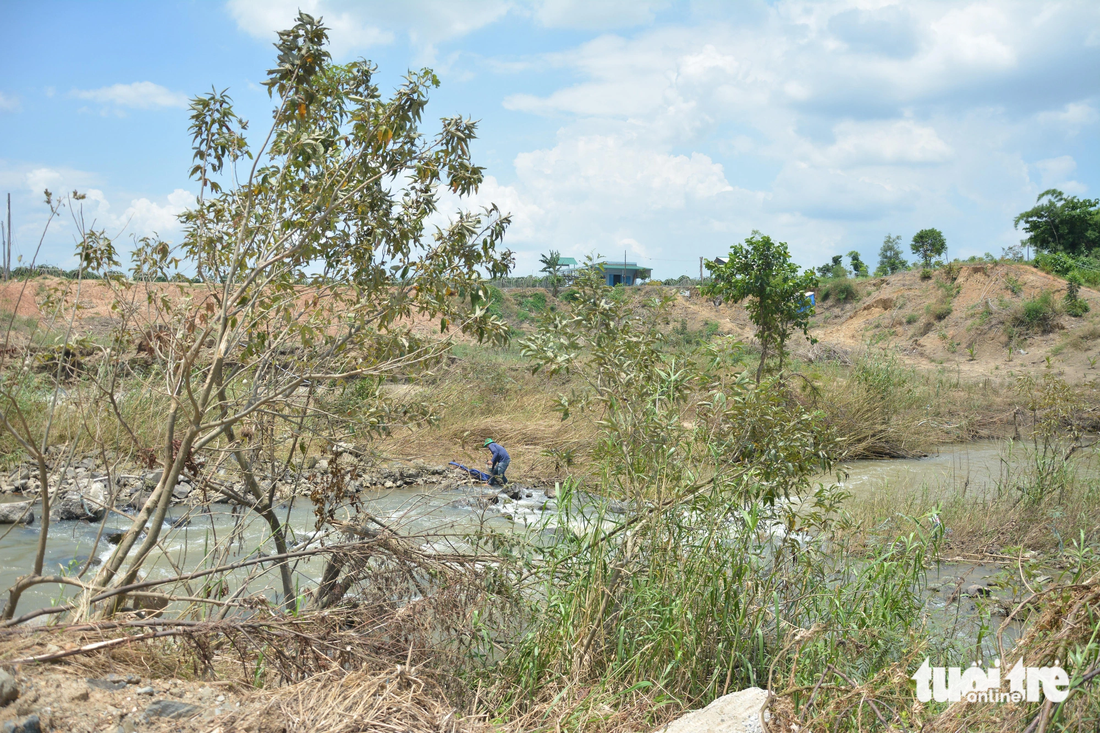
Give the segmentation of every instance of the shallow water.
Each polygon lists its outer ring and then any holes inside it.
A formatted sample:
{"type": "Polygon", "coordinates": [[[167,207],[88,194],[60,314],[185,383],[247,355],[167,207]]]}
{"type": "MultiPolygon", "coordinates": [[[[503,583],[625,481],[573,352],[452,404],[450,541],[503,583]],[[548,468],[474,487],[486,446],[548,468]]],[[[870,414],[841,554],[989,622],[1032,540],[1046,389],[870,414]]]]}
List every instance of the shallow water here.
{"type": "MultiPolygon", "coordinates": [[[[158,541],[164,552],[154,553],[143,568],[145,578],[171,577],[184,572],[231,563],[260,553],[275,554],[267,524],[255,514],[227,504],[215,504],[208,507],[175,506],[170,510],[158,541]]],[[[484,525],[501,529],[513,526],[512,517],[520,522],[538,511],[535,500],[516,502],[503,512],[492,506],[489,511],[480,510],[474,497],[483,493],[486,487],[469,487],[469,491],[392,490],[363,493],[361,502],[367,512],[403,535],[424,535],[424,542],[444,546],[461,546],[462,536],[484,525]]],[[[43,573],[73,575],[82,571],[93,553],[96,561],[82,576],[86,580],[93,576],[97,565],[108,558],[114,549],[107,538],[130,527],[130,520],[117,513],[109,513],[102,522],[73,521],[51,522],[43,573]]],[[[0,525],[0,588],[6,588],[32,569],[39,535],[41,508],[37,503],[34,509],[36,520],[31,526],[0,525]]],[[[316,541],[316,517],[310,500],[298,497],[292,504],[282,504],[277,511],[288,527],[288,545],[292,550],[316,541]]],[[[41,585],[25,591],[17,609],[17,615],[53,604],[72,594],[72,586],[41,585]]],[[[309,558],[296,561],[295,568],[303,585],[315,583],[324,560],[309,558]]],[[[278,574],[271,572],[250,586],[249,593],[268,591],[273,598],[278,574]]],[[[336,519],[351,519],[346,508],[336,519]]],[[[243,579],[252,569],[239,571],[236,575],[243,579]]],[[[192,581],[192,587],[201,586],[202,581],[192,581]]]]}

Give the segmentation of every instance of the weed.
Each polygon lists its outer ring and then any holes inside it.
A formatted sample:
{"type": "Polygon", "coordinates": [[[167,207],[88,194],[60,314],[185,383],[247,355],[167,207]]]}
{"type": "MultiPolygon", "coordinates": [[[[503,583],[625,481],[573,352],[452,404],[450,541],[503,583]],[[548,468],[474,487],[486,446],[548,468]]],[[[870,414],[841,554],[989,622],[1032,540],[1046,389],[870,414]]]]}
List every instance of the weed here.
{"type": "Polygon", "coordinates": [[[948,301],[944,300],[940,300],[926,306],[926,312],[929,317],[936,321],[941,321],[950,316],[953,310],[952,304],[948,301]]]}
{"type": "Polygon", "coordinates": [[[1006,288],[1014,295],[1019,295],[1022,291],[1023,287],[1018,277],[1015,273],[1007,273],[1004,280],[1006,288]]]}
{"type": "Polygon", "coordinates": [[[1054,330],[1059,312],[1058,304],[1051,291],[1047,290],[1035,298],[1024,302],[1013,312],[1010,323],[1024,333],[1035,332],[1043,334],[1049,333],[1054,330]]]}
{"type": "Polygon", "coordinates": [[[919,316],[915,313],[911,313],[906,316],[905,321],[906,325],[911,325],[915,323],[919,320],[919,316]]]}
{"type": "Polygon", "coordinates": [[[831,299],[837,302],[854,302],[859,300],[861,296],[859,289],[849,278],[840,278],[838,279],[826,281],[820,288],[819,295],[821,301],[825,302],[831,299]]]}

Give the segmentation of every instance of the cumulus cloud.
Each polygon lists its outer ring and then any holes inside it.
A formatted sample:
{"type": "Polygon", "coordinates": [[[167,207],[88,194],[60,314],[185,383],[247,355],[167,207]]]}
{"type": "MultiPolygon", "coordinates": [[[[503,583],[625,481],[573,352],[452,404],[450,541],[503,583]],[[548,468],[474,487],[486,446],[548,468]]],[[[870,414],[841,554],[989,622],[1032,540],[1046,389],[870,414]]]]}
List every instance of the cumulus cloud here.
{"type": "MultiPolygon", "coordinates": [[[[570,81],[537,91],[515,87],[502,101],[506,109],[561,121],[557,144],[516,155],[514,193],[541,208],[547,228],[583,241],[633,238],[657,260],[683,230],[689,251],[757,227],[779,236],[807,237],[791,249],[817,259],[839,242],[872,256],[885,232],[934,226],[948,230],[954,252],[980,253],[1011,236],[1011,218],[1035,199],[1024,151],[1052,145],[1042,126],[1062,133],[1061,140],[1097,128],[1100,78],[1088,70],[1100,65],[1100,48],[1090,40],[1100,22],[1100,6],[1091,3],[875,2],[784,0],[733,10],[717,4],[703,17],[628,34],[605,34],[568,49],[522,60],[570,75],[570,81]],[[661,216],[677,219],[678,226],[667,226],[661,216]]],[[[1072,178],[1034,164],[1039,175],[1073,187],[1072,178]]]]}
{"type": "Polygon", "coordinates": [[[227,6],[239,28],[252,36],[273,41],[275,32],[293,26],[299,10],[322,19],[330,29],[331,51],[338,59],[359,54],[371,48],[391,44],[399,36],[404,36],[426,56],[431,57],[437,43],[463,36],[498,20],[507,13],[512,4],[506,0],[406,0],[399,2],[344,0],[229,0],[227,6]]]}
{"type": "Polygon", "coordinates": [[[187,108],[189,103],[186,94],[171,91],[164,87],[152,82],[145,81],[128,84],[118,84],[91,90],[72,90],[71,97],[96,102],[104,106],[135,109],[178,108],[187,108]]]}

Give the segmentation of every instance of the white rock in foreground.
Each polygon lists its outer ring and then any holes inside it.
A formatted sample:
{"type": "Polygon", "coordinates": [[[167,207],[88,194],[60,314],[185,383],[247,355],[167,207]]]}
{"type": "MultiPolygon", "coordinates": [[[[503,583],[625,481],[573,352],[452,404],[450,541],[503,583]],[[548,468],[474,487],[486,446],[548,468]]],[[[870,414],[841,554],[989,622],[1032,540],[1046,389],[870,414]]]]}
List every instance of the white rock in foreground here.
{"type": "Polygon", "coordinates": [[[767,691],[756,687],[752,687],[716,699],[703,709],[689,712],[660,729],[655,733],[762,733],[761,714],[769,695],[767,691]]]}

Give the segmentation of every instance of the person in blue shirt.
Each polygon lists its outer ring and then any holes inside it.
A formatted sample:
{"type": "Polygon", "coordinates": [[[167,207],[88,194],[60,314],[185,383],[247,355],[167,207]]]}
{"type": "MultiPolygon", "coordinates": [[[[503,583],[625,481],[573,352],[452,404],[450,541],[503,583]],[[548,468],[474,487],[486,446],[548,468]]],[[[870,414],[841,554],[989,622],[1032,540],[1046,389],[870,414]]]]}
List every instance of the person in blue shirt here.
{"type": "Polygon", "coordinates": [[[510,457],[507,451],[500,445],[490,438],[485,441],[484,446],[488,448],[491,452],[490,471],[490,484],[495,483],[499,479],[500,486],[508,483],[505,473],[510,463],[510,457]]]}

